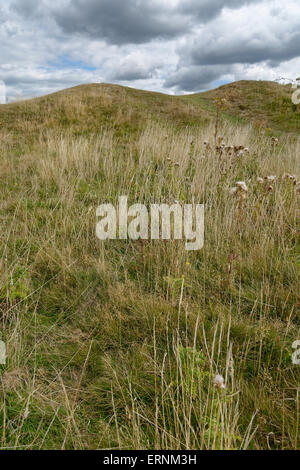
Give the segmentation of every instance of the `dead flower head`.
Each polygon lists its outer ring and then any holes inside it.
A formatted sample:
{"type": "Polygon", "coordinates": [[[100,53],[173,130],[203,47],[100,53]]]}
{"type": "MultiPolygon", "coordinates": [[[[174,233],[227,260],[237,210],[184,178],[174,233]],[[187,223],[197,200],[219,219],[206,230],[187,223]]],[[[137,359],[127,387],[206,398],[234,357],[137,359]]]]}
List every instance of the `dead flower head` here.
{"type": "Polygon", "coordinates": [[[213,382],[214,386],[221,389],[225,389],[226,388],[225,383],[225,381],[222,375],[218,374],[217,373],[213,379],[213,382]]]}
{"type": "Polygon", "coordinates": [[[248,192],[248,188],[245,182],[243,181],[238,181],[236,184],[236,185],[241,191],[248,192]]]}
{"type": "Polygon", "coordinates": [[[270,183],[274,183],[276,181],[277,177],[278,176],[272,175],[268,176],[267,177],[266,175],[265,180],[270,183]]]}

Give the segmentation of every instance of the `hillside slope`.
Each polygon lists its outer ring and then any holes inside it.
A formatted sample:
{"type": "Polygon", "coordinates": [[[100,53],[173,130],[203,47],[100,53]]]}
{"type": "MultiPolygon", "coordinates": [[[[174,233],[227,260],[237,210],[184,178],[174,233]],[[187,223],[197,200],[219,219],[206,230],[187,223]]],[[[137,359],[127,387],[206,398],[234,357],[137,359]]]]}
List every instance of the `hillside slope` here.
{"type": "Polygon", "coordinates": [[[193,124],[202,125],[207,122],[209,115],[196,104],[186,103],[176,97],[152,92],[142,91],[116,85],[100,84],[78,86],[49,95],[31,100],[4,105],[0,105],[0,121],[3,129],[21,134],[25,132],[27,136],[35,136],[43,129],[65,130],[71,128],[73,133],[79,135],[96,132],[105,127],[112,129],[121,137],[129,136],[132,138],[150,120],[166,122],[173,122],[178,128],[193,124]]]}
{"type": "Polygon", "coordinates": [[[205,109],[209,109],[214,99],[219,98],[226,98],[228,102],[228,106],[226,110],[226,115],[234,118],[238,118],[255,123],[259,126],[280,132],[287,132],[300,133],[300,105],[293,104],[292,99],[293,90],[290,85],[282,85],[274,82],[260,81],[238,81],[201,94],[190,95],[186,101],[196,104],[197,103],[205,109]]]}

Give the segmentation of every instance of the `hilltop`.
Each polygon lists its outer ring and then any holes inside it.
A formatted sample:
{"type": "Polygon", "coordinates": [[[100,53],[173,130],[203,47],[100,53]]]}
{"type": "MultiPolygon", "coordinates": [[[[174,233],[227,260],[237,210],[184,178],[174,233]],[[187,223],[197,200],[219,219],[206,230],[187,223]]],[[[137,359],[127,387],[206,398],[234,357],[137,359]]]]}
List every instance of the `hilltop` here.
{"type": "Polygon", "coordinates": [[[290,85],[282,85],[275,82],[265,81],[247,81],[243,80],[225,85],[213,90],[198,94],[191,95],[185,100],[203,107],[203,109],[210,109],[212,101],[216,98],[226,98],[228,102],[228,106],[224,115],[232,118],[238,118],[244,121],[251,122],[277,132],[286,132],[299,133],[300,129],[300,105],[294,105],[292,101],[292,95],[294,91],[290,85]]]}
{"type": "Polygon", "coordinates": [[[196,104],[184,102],[176,97],[153,92],[149,92],[116,85],[102,84],[91,84],[78,86],[49,95],[34,99],[0,106],[0,118],[2,126],[7,130],[22,133],[26,124],[26,134],[35,135],[42,129],[58,129],[62,131],[71,128],[73,133],[79,135],[85,135],[89,133],[98,132],[105,127],[115,130],[117,136],[124,137],[128,136],[133,137],[151,120],[166,122],[172,122],[179,128],[183,128],[188,125],[202,125],[208,122],[209,114],[196,104]]]}

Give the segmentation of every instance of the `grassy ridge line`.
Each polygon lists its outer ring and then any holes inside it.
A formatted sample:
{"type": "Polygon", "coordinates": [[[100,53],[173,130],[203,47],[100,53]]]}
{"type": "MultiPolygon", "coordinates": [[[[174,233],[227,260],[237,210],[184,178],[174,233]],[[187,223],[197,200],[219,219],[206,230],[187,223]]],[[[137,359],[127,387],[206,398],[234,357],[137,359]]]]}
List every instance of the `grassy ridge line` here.
{"type": "Polygon", "coordinates": [[[24,120],[31,123],[32,129],[27,128],[26,133],[31,132],[35,134],[44,127],[65,129],[70,127],[79,134],[97,132],[101,126],[113,126],[120,137],[132,136],[144,126],[145,121],[153,119],[171,121],[178,127],[203,125],[213,118],[215,113],[214,99],[227,97],[230,106],[223,114],[224,118],[234,123],[239,124],[249,121],[276,133],[288,132],[293,133],[298,133],[300,129],[300,107],[292,103],[292,90],[290,85],[281,85],[274,82],[254,81],[238,81],[204,93],[181,96],[171,96],[160,93],[143,91],[117,85],[101,84],[81,85],[46,96],[23,102],[0,105],[0,124],[9,130],[13,130],[22,134],[24,124],[24,120]]]}

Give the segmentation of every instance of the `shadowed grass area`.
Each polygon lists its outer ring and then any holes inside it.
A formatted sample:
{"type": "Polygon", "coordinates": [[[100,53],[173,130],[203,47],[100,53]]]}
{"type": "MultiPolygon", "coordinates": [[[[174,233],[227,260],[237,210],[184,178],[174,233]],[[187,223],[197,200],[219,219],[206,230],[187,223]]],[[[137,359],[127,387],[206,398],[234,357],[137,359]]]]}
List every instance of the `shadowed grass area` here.
{"type": "MultiPolygon", "coordinates": [[[[0,275],[0,337],[7,346],[7,364],[0,366],[0,448],[27,449],[299,449],[299,366],[292,363],[293,342],[299,338],[299,185],[299,140],[295,135],[285,134],[283,125],[279,141],[274,141],[262,127],[227,119],[237,104],[221,113],[216,134],[214,105],[207,96],[173,97],[108,85],[90,85],[78,87],[35,100],[0,106],[0,188],[1,192],[0,275]],[[205,246],[199,252],[186,252],[183,241],[162,241],[98,240],[95,233],[97,205],[106,202],[117,203],[119,195],[127,195],[130,203],[205,203],[205,246]],[[245,182],[249,191],[231,191],[239,180],[245,182]],[[223,375],[225,388],[218,388],[214,383],[215,374],[223,375]]],[[[258,105],[260,110],[269,106],[268,98],[258,105]]]]}

